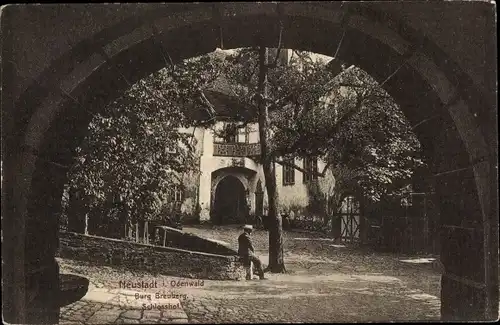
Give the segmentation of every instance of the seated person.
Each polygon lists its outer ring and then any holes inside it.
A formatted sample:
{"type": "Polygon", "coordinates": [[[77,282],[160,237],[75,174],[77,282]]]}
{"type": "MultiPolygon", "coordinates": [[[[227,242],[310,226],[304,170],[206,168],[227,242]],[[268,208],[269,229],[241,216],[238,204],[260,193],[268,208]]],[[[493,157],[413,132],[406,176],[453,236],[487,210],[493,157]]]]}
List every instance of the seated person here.
{"type": "Polygon", "coordinates": [[[264,271],[260,259],[256,256],[254,252],[254,248],[250,237],[252,233],[253,229],[253,225],[245,225],[243,228],[243,232],[238,238],[238,243],[239,245],[238,250],[238,254],[242,257],[246,267],[251,263],[252,261],[256,269],[260,279],[264,279],[264,271]]]}

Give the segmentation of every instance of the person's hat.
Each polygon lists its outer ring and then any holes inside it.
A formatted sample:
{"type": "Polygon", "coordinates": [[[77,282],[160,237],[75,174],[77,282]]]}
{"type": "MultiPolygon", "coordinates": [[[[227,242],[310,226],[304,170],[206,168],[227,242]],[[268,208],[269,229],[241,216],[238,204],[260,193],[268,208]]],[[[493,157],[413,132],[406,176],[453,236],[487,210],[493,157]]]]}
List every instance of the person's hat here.
{"type": "Polygon", "coordinates": [[[253,226],[251,225],[245,225],[244,224],[243,229],[248,230],[253,230],[253,226]]]}

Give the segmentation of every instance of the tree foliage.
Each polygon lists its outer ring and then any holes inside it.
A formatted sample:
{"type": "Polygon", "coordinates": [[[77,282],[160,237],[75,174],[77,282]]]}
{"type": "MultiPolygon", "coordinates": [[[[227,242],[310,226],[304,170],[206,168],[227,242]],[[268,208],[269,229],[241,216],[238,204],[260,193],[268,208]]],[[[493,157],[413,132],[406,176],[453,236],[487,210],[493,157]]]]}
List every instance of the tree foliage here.
{"type": "MultiPolygon", "coordinates": [[[[353,66],[347,67],[338,62],[315,58],[309,53],[293,51],[290,61],[286,64],[279,64],[268,72],[268,89],[266,101],[270,111],[270,153],[277,161],[284,162],[281,158],[316,156],[324,160],[336,179],[336,192],[352,191],[360,193],[371,201],[378,201],[385,195],[397,193],[405,188],[415,168],[423,164],[419,156],[420,145],[401,110],[394,101],[377,82],[362,70],[353,66]]],[[[255,67],[257,58],[254,49],[241,49],[228,60],[226,75],[233,81],[234,91],[247,104],[256,107],[257,83],[255,67]]],[[[300,166],[293,166],[303,172],[300,166]]]]}
{"type": "Polygon", "coordinates": [[[167,201],[174,184],[182,185],[183,174],[194,171],[197,167],[197,158],[194,151],[195,141],[191,133],[180,132],[180,128],[186,128],[195,124],[192,113],[207,107],[201,90],[218,76],[217,61],[209,57],[201,57],[184,61],[164,68],[137,82],[119,98],[104,107],[101,113],[94,116],[89,126],[87,135],[77,150],[76,162],[70,171],[69,193],[77,193],[80,200],[87,209],[96,209],[112,218],[125,214],[129,220],[139,220],[143,221],[161,219],[167,201]]]}

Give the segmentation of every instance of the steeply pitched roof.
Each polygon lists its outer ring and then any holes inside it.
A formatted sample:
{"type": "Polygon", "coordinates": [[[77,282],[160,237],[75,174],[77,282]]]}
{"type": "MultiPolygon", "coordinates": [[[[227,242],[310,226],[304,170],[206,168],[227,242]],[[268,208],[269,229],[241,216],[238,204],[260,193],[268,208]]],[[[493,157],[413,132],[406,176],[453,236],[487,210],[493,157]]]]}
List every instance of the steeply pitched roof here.
{"type": "MultiPolygon", "coordinates": [[[[204,92],[207,98],[214,107],[217,118],[229,118],[233,119],[244,118],[246,119],[255,117],[257,112],[253,112],[253,108],[243,104],[237,97],[238,96],[234,90],[234,85],[228,80],[224,74],[221,74],[204,92]]],[[[223,51],[218,50],[208,54],[219,59],[224,59],[229,55],[223,51]]]]}

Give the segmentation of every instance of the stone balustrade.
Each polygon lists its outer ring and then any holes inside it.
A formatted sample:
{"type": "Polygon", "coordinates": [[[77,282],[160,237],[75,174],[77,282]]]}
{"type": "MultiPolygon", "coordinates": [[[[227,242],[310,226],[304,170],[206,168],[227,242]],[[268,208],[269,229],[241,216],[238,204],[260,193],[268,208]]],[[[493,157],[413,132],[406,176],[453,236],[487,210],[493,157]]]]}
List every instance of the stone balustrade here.
{"type": "Polygon", "coordinates": [[[251,157],[260,155],[260,143],[214,143],[214,148],[213,155],[216,156],[239,157],[251,157]]]}

